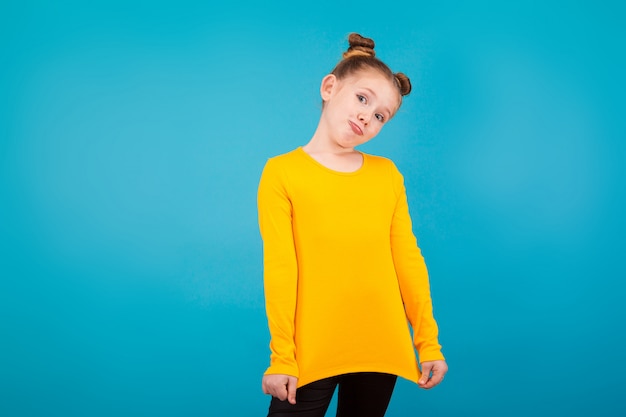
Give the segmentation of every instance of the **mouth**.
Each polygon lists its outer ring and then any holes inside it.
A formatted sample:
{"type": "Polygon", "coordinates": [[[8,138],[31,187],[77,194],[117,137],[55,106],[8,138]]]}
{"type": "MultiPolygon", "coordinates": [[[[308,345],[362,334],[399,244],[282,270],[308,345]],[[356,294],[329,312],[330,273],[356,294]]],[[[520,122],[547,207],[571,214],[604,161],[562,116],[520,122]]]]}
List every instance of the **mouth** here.
{"type": "Polygon", "coordinates": [[[357,125],[351,121],[349,121],[349,124],[352,130],[355,134],[360,136],[363,135],[363,132],[361,128],[357,125]]]}

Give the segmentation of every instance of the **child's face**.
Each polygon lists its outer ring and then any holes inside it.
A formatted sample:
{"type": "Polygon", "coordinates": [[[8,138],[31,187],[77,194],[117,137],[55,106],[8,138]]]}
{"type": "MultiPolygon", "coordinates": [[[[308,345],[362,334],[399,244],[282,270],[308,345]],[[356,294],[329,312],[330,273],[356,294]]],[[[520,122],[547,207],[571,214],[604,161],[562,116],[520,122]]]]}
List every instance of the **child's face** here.
{"type": "Polygon", "coordinates": [[[326,76],[322,83],[321,91],[324,102],[323,116],[328,124],[328,131],[330,135],[341,147],[350,148],[363,144],[375,137],[386,123],[393,117],[401,102],[401,97],[396,86],[387,78],[376,70],[365,70],[339,80],[333,75],[326,76]]]}

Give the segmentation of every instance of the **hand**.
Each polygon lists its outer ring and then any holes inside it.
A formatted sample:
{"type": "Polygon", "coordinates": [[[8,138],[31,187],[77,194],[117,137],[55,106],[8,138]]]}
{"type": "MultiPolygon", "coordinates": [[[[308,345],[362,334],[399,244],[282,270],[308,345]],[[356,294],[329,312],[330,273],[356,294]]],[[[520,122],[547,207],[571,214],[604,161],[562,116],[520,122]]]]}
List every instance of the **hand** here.
{"type": "Polygon", "coordinates": [[[292,404],[296,404],[296,389],[298,378],[289,375],[279,374],[269,374],[263,376],[262,385],[263,392],[277,398],[282,401],[288,400],[292,404]]]}
{"type": "Polygon", "coordinates": [[[443,379],[448,370],[448,366],[444,360],[436,360],[434,361],[429,361],[421,363],[422,373],[422,377],[418,380],[418,384],[421,388],[428,389],[432,388],[440,383],[443,379]]]}

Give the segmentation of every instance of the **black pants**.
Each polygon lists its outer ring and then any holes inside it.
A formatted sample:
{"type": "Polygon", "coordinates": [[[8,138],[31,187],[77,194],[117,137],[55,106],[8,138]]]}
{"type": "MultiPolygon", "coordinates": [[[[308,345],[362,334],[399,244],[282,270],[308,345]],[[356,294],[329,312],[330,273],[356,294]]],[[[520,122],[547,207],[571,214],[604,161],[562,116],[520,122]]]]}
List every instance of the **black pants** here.
{"type": "Polygon", "coordinates": [[[396,382],[397,376],[383,373],[352,373],[324,379],[308,384],[297,389],[296,394],[296,404],[292,405],[287,401],[281,401],[273,396],[271,400],[268,417],[324,417],[330,403],[336,387],[339,386],[336,417],[383,417],[388,406],[396,382]]]}

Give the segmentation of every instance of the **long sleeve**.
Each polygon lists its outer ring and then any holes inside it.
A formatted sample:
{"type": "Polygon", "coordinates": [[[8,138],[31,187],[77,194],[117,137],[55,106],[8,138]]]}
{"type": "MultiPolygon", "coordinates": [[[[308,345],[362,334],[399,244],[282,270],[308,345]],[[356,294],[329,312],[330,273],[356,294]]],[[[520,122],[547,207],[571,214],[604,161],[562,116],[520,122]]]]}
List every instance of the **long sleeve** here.
{"type": "Polygon", "coordinates": [[[292,216],[293,210],[287,189],[286,177],[274,161],[269,159],[263,171],[258,188],[258,211],[260,232],[263,240],[264,286],[267,318],[271,338],[270,345],[270,365],[265,374],[285,374],[299,377],[299,370],[296,361],[296,350],[294,337],[298,271],[292,224],[292,216]]]}
{"type": "Polygon", "coordinates": [[[393,179],[397,199],[391,227],[391,245],[394,264],[406,313],[413,330],[413,340],[418,353],[420,362],[444,359],[438,339],[438,328],[433,313],[428,272],[422,255],[413,232],[403,177],[394,166],[393,179]]]}

